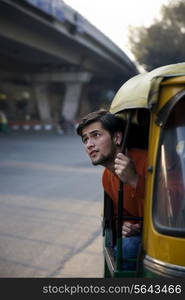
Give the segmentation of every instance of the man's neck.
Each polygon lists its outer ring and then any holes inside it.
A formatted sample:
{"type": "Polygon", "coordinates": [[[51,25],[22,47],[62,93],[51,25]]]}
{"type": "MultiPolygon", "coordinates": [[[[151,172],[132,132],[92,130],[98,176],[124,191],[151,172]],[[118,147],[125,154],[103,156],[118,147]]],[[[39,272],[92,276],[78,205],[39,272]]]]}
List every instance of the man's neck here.
{"type": "Polygon", "coordinates": [[[121,152],[121,148],[119,148],[121,147],[117,148],[115,153],[112,159],[111,160],[106,162],[103,166],[108,169],[110,170],[108,171],[111,171],[114,175],[115,173],[115,160],[117,156],[117,154],[121,152]]]}

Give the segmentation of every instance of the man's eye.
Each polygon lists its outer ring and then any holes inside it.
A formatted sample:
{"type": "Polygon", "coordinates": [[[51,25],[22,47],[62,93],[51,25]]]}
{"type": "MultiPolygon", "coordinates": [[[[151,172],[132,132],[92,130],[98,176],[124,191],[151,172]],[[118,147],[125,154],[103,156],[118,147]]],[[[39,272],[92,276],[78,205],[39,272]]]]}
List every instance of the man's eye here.
{"type": "Polygon", "coordinates": [[[87,138],[83,138],[82,141],[85,145],[87,142],[87,138]]]}
{"type": "Polygon", "coordinates": [[[99,137],[100,136],[100,132],[99,134],[98,132],[94,134],[95,137],[99,137]]]}

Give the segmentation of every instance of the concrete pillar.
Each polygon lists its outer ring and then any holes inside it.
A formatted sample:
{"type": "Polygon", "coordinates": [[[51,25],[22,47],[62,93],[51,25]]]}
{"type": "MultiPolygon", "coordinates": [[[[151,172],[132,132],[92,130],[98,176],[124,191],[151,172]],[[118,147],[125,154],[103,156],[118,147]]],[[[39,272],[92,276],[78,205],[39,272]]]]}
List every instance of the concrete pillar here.
{"type": "Polygon", "coordinates": [[[89,92],[89,86],[87,85],[83,86],[83,88],[81,93],[80,100],[77,113],[76,116],[76,121],[78,122],[80,119],[91,111],[91,107],[89,99],[88,90],[89,92]]]}
{"type": "Polygon", "coordinates": [[[78,108],[81,92],[83,84],[78,82],[78,83],[69,82],[67,83],[66,84],[66,91],[65,95],[63,108],[62,110],[62,114],[64,117],[66,119],[70,121],[74,121],[75,116],[78,108]]]}
{"type": "Polygon", "coordinates": [[[63,82],[65,82],[66,90],[64,98],[64,102],[62,110],[62,114],[65,119],[71,122],[74,122],[79,106],[81,95],[82,89],[85,83],[89,82],[91,78],[92,77],[90,73],[85,72],[73,73],[69,72],[71,73],[66,73],[66,77],[63,73],[63,82]]]}
{"type": "Polygon", "coordinates": [[[52,72],[48,73],[37,74],[35,77],[35,81],[39,82],[41,84],[37,84],[35,89],[37,97],[37,101],[40,114],[41,118],[43,121],[51,119],[51,113],[48,98],[47,87],[46,82],[51,83],[53,82],[58,83],[62,82],[65,86],[65,93],[63,101],[63,104],[61,108],[61,120],[63,116],[63,118],[70,123],[74,123],[80,100],[81,94],[82,89],[84,84],[89,82],[92,77],[92,74],[88,72],[52,72]]]}
{"type": "Polygon", "coordinates": [[[51,114],[49,102],[49,87],[47,83],[36,83],[34,84],[34,88],[36,99],[36,101],[40,117],[41,121],[45,122],[51,122],[52,118],[51,119],[51,114]]]}

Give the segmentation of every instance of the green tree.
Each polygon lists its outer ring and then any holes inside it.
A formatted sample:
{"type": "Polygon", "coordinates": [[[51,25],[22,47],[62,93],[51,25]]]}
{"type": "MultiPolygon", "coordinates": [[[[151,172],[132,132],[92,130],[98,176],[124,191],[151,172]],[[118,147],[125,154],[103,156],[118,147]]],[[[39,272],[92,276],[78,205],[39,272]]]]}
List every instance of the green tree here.
{"type": "Polygon", "coordinates": [[[161,66],[185,61],[185,17],[185,4],[184,0],[171,0],[167,5],[163,5],[161,9],[161,16],[160,20],[156,20],[148,27],[130,27],[129,32],[129,39],[130,49],[138,63],[142,66],[148,71],[161,66]]]}

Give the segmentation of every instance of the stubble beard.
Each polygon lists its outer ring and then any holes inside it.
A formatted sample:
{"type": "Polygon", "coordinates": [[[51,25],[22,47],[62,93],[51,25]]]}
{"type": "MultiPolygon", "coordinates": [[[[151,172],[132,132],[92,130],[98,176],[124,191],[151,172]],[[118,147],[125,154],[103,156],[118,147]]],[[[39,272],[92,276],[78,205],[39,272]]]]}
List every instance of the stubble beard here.
{"type": "Polygon", "coordinates": [[[109,156],[107,155],[108,156],[101,155],[101,157],[96,161],[92,161],[92,164],[95,166],[100,165],[105,166],[105,164],[107,164],[110,160],[109,156]]]}
{"type": "Polygon", "coordinates": [[[114,161],[116,152],[116,148],[114,144],[113,144],[111,148],[109,153],[106,155],[101,154],[100,158],[94,161],[92,161],[92,164],[95,166],[100,165],[106,167],[113,163],[114,161]]]}

